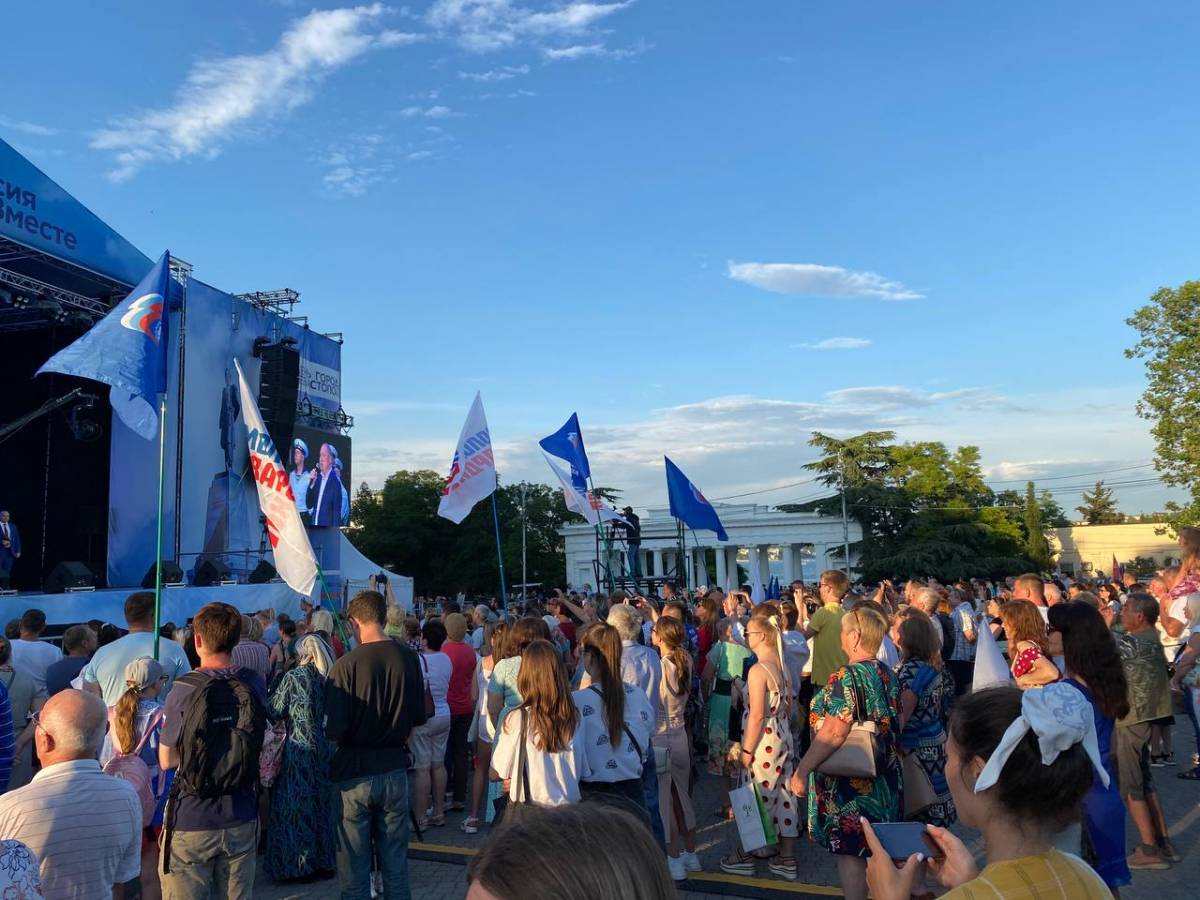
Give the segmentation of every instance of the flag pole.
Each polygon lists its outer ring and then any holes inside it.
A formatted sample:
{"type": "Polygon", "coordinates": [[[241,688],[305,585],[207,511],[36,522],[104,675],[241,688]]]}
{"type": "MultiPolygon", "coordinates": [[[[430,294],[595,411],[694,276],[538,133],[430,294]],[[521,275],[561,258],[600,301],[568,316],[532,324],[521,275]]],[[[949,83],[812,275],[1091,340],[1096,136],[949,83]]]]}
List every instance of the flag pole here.
{"type": "Polygon", "coordinates": [[[164,392],[160,395],[159,414],[159,442],[156,546],[155,563],[155,573],[154,634],[153,654],[155,659],[159,659],[161,622],[162,566],[163,514],[165,469],[165,432],[166,396],[164,392]]]}
{"type": "Polygon", "coordinates": [[[499,569],[501,592],[501,602],[505,610],[508,611],[508,602],[503,559],[501,545],[501,537],[496,498],[496,490],[491,495],[491,499],[499,569]]]}

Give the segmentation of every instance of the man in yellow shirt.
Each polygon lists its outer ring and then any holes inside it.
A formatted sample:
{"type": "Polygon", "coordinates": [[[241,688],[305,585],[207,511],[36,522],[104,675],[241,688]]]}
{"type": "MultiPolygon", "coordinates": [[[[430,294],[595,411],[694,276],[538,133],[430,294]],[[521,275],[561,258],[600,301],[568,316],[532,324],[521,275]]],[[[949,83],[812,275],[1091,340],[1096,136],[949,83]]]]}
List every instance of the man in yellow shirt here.
{"type": "Polygon", "coordinates": [[[825,686],[831,674],[847,663],[847,658],[841,646],[841,622],[844,612],[842,600],[849,591],[850,581],[846,573],[839,570],[827,570],[821,574],[819,581],[819,595],[823,605],[813,615],[805,631],[806,637],[813,639],[811,681],[814,693],[825,686]]]}

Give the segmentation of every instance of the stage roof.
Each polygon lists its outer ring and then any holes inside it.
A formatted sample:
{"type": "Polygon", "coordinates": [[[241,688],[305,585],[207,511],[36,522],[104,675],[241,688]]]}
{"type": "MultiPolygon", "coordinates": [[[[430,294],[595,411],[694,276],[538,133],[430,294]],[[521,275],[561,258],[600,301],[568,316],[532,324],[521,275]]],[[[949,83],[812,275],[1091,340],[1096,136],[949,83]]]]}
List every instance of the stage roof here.
{"type": "Polygon", "coordinates": [[[51,303],[97,316],[103,314],[144,276],[154,262],[4,141],[0,139],[0,292],[0,329],[28,327],[45,319],[45,311],[37,307],[51,303]],[[32,298],[32,306],[21,307],[20,297],[32,298]]]}

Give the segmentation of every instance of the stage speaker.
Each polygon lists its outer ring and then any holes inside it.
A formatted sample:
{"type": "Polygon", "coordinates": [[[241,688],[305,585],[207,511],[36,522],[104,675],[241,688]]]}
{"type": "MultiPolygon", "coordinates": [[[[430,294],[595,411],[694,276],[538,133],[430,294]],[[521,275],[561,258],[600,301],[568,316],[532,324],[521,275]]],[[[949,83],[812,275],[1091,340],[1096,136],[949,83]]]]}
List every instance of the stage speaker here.
{"type": "Polygon", "coordinates": [[[290,455],[289,449],[295,424],[300,372],[300,356],[298,348],[293,344],[280,343],[263,347],[260,352],[261,364],[258,403],[265,426],[274,439],[281,456],[286,462],[290,455]]]}
{"type": "Polygon", "coordinates": [[[82,561],[65,561],[59,563],[53,568],[44,581],[43,588],[44,593],[63,593],[67,588],[78,587],[94,587],[97,579],[82,561]]]}
{"type": "Polygon", "coordinates": [[[263,584],[268,583],[273,579],[277,577],[277,571],[268,561],[262,560],[248,577],[248,583],[253,584],[263,584]]]}
{"type": "MultiPolygon", "coordinates": [[[[183,569],[172,560],[162,560],[162,584],[180,583],[184,581],[183,569]]],[[[155,565],[151,564],[141,583],[142,589],[155,589],[156,571],[155,565]]]]}
{"type": "Polygon", "coordinates": [[[212,586],[231,578],[231,571],[229,566],[219,559],[207,558],[198,562],[195,569],[192,582],[193,586],[202,587],[212,586]]]}

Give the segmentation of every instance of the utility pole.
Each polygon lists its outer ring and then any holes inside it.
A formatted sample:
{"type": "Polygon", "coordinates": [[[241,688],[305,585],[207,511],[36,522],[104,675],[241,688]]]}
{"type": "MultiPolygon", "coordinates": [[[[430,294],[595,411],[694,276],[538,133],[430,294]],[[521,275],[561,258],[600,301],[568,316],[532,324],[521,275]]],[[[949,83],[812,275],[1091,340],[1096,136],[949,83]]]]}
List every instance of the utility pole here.
{"type": "Polygon", "coordinates": [[[526,572],[526,495],[526,482],[522,481],[521,486],[521,605],[522,611],[529,606],[528,589],[525,585],[529,583],[529,578],[526,572]]]}
{"type": "Polygon", "coordinates": [[[848,578],[850,575],[848,523],[844,463],[841,450],[838,454],[842,515],[844,556],[844,560],[845,570],[848,578]]]}

